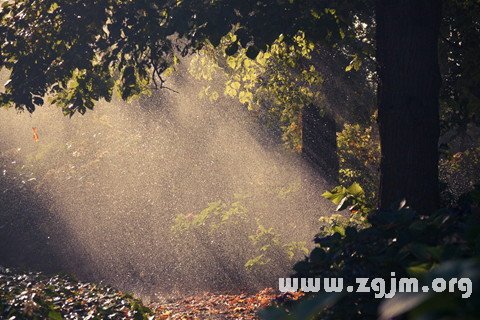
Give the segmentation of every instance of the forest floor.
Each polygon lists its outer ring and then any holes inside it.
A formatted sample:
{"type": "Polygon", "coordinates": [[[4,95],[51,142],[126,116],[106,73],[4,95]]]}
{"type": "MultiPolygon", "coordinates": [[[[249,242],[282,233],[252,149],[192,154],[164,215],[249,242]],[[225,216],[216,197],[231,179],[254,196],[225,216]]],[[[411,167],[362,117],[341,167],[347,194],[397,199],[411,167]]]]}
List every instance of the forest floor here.
{"type": "Polygon", "coordinates": [[[279,297],[273,289],[267,288],[255,294],[220,294],[204,293],[184,298],[169,300],[171,301],[161,301],[151,304],[151,308],[155,311],[156,319],[180,319],[184,320],[203,319],[242,319],[246,320],[257,319],[257,312],[261,309],[268,306],[273,301],[279,297]]]}
{"type": "Polygon", "coordinates": [[[113,288],[92,283],[83,283],[64,275],[47,276],[43,274],[34,272],[20,272],[0,267],[0,319],[49,319],[53,320],[70,319],[158,319],[163,320],[230,319],[249,320],[258,319],[257,312],[275,302],[298,299],[298,295],[284,294],[278,294],[274,289],[268,288],[254,294],[223,294],[203,293],[185,297],[158,298],[157,301],[144,305],[141,300],[113,288]]]}

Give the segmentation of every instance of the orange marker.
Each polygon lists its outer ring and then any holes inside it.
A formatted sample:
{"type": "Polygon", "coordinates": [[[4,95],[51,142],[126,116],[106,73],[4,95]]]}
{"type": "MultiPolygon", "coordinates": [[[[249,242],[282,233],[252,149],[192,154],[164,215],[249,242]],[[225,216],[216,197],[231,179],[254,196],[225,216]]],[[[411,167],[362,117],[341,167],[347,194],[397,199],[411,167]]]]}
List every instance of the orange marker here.
{"type": "Polygon", "coordinates": [[[35,142],[38,142],[39,141],[39,137],[38,132],[36,127],[32,127],[33,134],[33,138],[35,142]]]}

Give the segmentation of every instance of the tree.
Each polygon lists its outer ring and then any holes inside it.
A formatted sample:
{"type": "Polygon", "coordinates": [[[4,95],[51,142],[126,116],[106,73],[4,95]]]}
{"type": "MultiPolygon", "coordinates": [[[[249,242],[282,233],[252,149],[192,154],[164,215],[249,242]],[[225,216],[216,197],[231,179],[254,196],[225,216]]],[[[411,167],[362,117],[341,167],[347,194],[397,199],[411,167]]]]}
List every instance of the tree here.
{"type": "Polygon", "coordinates": [[[439,106],[440,75],[438,61],[438,41],[441,18],[441,0],[406,0],[404,1],[377,1],[376,10],[377,32],[377,53],[379,84],[378,89],[378,119],[382,150],[380,188],[380,206],[385,208],[405,197],[408,203],[422,213],[427,213],[437,208],[439,203],[438,170],[439,106]]]}
{"type": "MultiPolygon", "coordinates": [[[[0,98],[0,104],[34,112],[36,106],[43,105],[46,95],[68,115],[92,109],[96,100],[103,99],[110,100],[116,87],[124,100],[150,88],[163,86],[162,73],[174,63],[176,55],[185,55],[200,48],[208,41],[214,45],[219,43],[222,36],[234,29],[237,39],[227,49],[227,53],[234,54],[240,46],[247,48],[247,55],[253,58],[283,33],[288,40],[302,29],[310,39],[333,47],[343,54],[354,57],[348,69],[357,69],[365,56],[364,65],[372,70],[378,61],[378,101],[382,151],[380,206],[384,207],[403,198],[423,213],[438,206],[438,140],[439,130],[438,101],[440,81],[437,52],[437,42],[441,20],[440,1],[341,0],[311,1],[302,0],[256,1],[233,0],[227,1],[180,1],[122,0],[68,1],[7,0],[3,2],[0,18],[0,67],[10,70],[10,80],[0,98]],[[377,40],[377,62],[371,52],[377,40]],[[376,36],[371,32],[378,25],[376,36]]],[[[478,25],[463,23],[456,19],[447,19],[446,24],[453,27],[444,36],[448,42],[461,43],[462,37],[452,37],[452,33],[464,35],[478,32],[478,25]]],[[[462,1],[448,0],[448,5],[461,10],[479,6],[476,0],[462,1]]],[[[463,88],[453,87],[454,92],[461,92],[463,88]]],[[[472,81],[468,88],[475,88],[472,81]]]]}

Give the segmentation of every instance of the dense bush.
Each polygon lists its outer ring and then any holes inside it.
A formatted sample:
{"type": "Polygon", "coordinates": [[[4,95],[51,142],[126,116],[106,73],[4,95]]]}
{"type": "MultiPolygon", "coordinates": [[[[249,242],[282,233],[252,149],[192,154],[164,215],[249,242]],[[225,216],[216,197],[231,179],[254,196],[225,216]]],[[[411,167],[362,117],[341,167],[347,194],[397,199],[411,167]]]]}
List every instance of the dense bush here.
{"type": "Polygon", "coordinates": [[[317,317],[323,319],[374,319],[380,316],[388,318],[407,313],[412,319],[477,319],[480,315],[480,296],[478,292],[480,245],[480,187],[460,200],[461,206],[454,209],[443,209],[428,216],[421,216],[402,203],[388,211],[379,211],[368,215],[367,221],[369,226],[361,228],[350,225],[344,229],[333,228],[318,235],[314,240],[317,245],[306,259],[296,264],[294,278],[322,278],[331,277],[344,279],[344,289],[349,285],[356,287],[355,278],[382,278],[386,280],[386,293],[390,291],[389,286],[391,273],[395,271],[395,277],[417,277],[421,285],[426,284],[434,277],[443,277],[447,280],[453,278],[470,277],[474,285],[472,297],[462,300],[460,292],[448,293],[409,294],[408,296],[397,294],[394,299],[383,301],[374,297],[374,292],[366,293],[324,293],[308,294],[295,305],[278,305],[266,310],[262,315],[268,319],[304,319],[317,317]]]}
{"type": "Polygon", "coordinates": [[[79,282],[69,277],[57,275],[49,277],[40,273],[29,272],[23,273],[10,269],[0,267],[0,319],[49,319],[53,320],[68,319],[131,319],[140,320],[153,319],[153,312],[143,305],[141,301],[128,294],[123,293],[106,286],[79,282]]]}

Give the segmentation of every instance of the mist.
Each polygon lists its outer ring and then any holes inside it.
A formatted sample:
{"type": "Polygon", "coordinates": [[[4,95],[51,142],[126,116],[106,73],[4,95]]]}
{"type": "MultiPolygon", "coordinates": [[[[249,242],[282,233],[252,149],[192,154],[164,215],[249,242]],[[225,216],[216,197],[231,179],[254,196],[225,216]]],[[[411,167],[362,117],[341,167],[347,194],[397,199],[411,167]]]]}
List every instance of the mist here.
{"type": "Polygon", "coordinates": [[[0,205],[0,262],[9,266],[40,270],[48,273],[65,272],[85,281],[100,281],[141,295],[204,290],[252,290],[275,284],[279,276],[288,275],[294,261],[286,263],[280,257],[271,261],[266,271],[257,272],[247,271],[244,266],[246,261],[257,254],[248,238],[252,231],[252,221],[273,230],[282,241],[305,241],[308,248],[318,228],[318,217],[332,212],[332,207],[319,195],[329,187],[318,171],[313,170],[300,156],[284,148],[276,135],[257,122],[255,116],[236,102],[225,98],[213,103],[199,99],[197,94],[200,84],[191,79],[178,76],[170,79],[168,85],[179,93],[164,89],[127,104],[119,101],[99,103],[94,110],[71,118],[64,117],[58,108],[51,106],[40,108],[32,114],[18,113],[14,110],[0,110],[0,205]],[[228,204],[236,202],[245,207],[248,218],[232,224],[227,223],[217,232],[198,231],[181,234],[172,230],[178,215],[195,216],[210,204],[218,201],[228,204]],[[38,143],[33,139],[33,127],[38,133],[38,143]]]}

